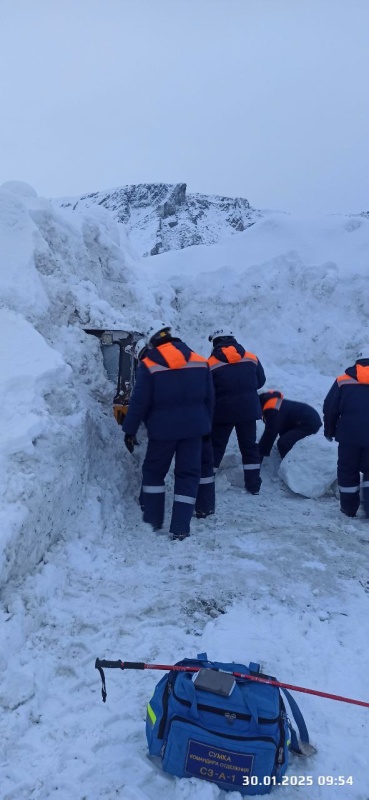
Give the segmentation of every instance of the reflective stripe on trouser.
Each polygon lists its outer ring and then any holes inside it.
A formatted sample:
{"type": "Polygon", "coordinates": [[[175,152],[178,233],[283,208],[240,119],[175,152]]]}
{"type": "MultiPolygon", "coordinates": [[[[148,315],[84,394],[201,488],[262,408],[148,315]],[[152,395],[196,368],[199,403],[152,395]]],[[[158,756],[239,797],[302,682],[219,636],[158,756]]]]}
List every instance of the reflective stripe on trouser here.
{"type": "Polygon", "coordinates": [[[362,448],[341,443],[339,443],[338,448],[337,477],[340,496],[340,506],[343,512],[353,517],[357,513],[360,503],[360,472],[361,452],[362,448]]]}
{"type": "Polygon", "coordinates": [[[198,489],[195,508],[197,512],[202,513],[207,515],[215,512],[215,485],[213,459],[213,450],[210,438],[208,441],[202,441],[201,464],[201,476],[198,489]]]}
{"type": "Polygon", "coordinates": [[[194,439],[188,439],[164,441],[158,440],[149,440],[142,470],[142,495],[144,499],[144,512],[143,519],[154,527],[161,527],[164,520],[165,487],[164,481],[171,464],[174,454],[175,456],[175,473],[174,499],[170,531],[178,533],[188,533],[200,477],[201,465],[201,451],[202,437],[194,439]]]}
{"type": "Polygon", "coordinates": [[[155,440],[149,440],[145,457],[142,469],[142,485],[141,498],[143,498],[143,517],[144,521],[149,523],[155,528],[160,528],[164,520],[165,496],[165,488],[164,481],[172,460],[175,450],[176,442],[163,442],[155,440]]]}
{"type": "Polygon", "coordinates": [[[258,445],[256,441],[256,419],[235,424],[223,424],[215,423],[213,427],[212,436],[212,440],[214,456],[214,464],[215,468],[219,467],[227,446],[229,438],[234,427],[235,427],[239,448],[241,453],[244,470],[244,476],[245,486],[247,490],[253,492],[259,490],[261,485],[260,472],[260,457],[258,445]]]}
{"type": "Polygon", "coordinates": [[[190,524],[196,500],[201,473],[201,463],[202,437],[193,439],[184,439],[176,441],[174,475],[175,479],[174,488],[174,498],[170,528],[170,532],[174,534],[188,534],[190,531],[190,524]]]}
{"type": "Polygon", "coordinates": [[[259,491],[261,485],[260,470],[260,457],[259,448],[256,439],[256,421],[251,421],[236,425],[236,433],[243,463],[245,488],[251,492],[259,491]]]}

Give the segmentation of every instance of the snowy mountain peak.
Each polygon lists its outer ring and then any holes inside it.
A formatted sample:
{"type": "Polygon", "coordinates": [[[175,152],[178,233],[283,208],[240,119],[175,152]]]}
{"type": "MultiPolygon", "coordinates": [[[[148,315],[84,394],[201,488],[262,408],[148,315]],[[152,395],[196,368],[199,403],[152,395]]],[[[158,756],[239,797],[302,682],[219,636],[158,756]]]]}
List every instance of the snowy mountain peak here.
{"type": "Polygon", "coordinates": [[[81,210],[95,204],[102,206],[113,213],[116,220],[127,227],[132,244],[140,255],[156,255],[162,252],[181,249],[192,245],[207,244],[214,244],[226,236],[246,229],[262,216],[260,212],[252,208],[246,198],[232,198],[215,195],[189,194],[185,183],[173,184],[158,183],[150,184],[145,183],[120,187],[107,191],[86,194],[77,199],[69,198],[56,201],[61,206],[81,210]]]}

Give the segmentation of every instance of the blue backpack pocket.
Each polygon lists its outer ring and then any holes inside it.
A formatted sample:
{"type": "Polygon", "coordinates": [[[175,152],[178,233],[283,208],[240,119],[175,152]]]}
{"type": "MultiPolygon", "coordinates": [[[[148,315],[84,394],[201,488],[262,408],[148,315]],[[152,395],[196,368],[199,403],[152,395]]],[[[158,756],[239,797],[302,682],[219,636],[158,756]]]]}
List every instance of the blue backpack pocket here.
{"type": "Polygon", "coordinates": [[[163,757],[162,766],[164,770],[179,777],[195,777],[214,782],[221,788],[230,791],[238,791],[249,794],[265,793],[270,791],[271,786],[264,786],[262,782],[265,775],[272,775],[276,757],[276,745],[272,738],[268,738],[229,736],[204,729],[181,717],[174,717],[171,722],[163,757]],[[260,785],[244,786],[244,779],[253,777],[253,783],[257,778],[260,785]]]}

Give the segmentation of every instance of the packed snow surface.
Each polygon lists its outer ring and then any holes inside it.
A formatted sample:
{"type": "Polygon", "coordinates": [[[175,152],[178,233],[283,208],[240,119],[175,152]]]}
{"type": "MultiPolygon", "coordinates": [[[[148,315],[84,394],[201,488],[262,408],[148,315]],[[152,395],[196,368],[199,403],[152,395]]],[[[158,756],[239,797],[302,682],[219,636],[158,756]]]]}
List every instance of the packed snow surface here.
{"type": "MultiPolygon", "coordinates": [[[[275,449],[262,465],[262,491],[257,498],[245,494],[237,445],[233,438],[216,481],[217,511],[209,521],[193,520],[191,538],[179,544],[143,525],[137,500],[145,441],[144,430],[133,457],[124,449],[122,435],[110,412],[115,386],[107,379],[98,340],[84,332],[85,327],[145,331],[153,317],[167,320],[194,349],[208,355],[207,333],[220,325],[231,325],[243,344],[259,356],[267,374],[267,388],[279,388],[286,397],[311,403],[321,412],[324,396],[338,373],[355,360],[357,346],[367,340],[369,220],[339,217],[302,221],[276,214],[213,246],[191,248],[139,260],[131,250],[124,229],[101,207],[79,210],[59,209],[19,182],[10,182],[0,190],[0,325],[2,360],[0,391],[4,426],[0,441],[0,588],[0,707],[0,785],[3,800],[226,800],[218,786],[192,778],[179,780],[163,773],[148,759],[144,726],[146,705],[161,673],[107,671],[108,700],[102,703],[95,657],[168,664],[206,650],[210,658],[248,663],[251,659],[283,681],[369,702],[368,681],[369,586],[368,577],[369,528],[362,517],[351,521],[340,515],[334,484],[335,445],[324,442],[322,432],[298,445],[282,465],[275,449]]],[[[292,757],[288,775],[312,777],[313,787],[288,785],[272,792],[282,798],[367,800],[368,708],[296,693],[317,753],[309,759],[292,757]],[[336,787],[324,784],[325,776],[352,778],[352,784],[336,787]]],[[[167,511],[169,515],[172,479],[169,475],[167,511]]],[[[235,791],[228,800],[241,800],[235,791]]]]}

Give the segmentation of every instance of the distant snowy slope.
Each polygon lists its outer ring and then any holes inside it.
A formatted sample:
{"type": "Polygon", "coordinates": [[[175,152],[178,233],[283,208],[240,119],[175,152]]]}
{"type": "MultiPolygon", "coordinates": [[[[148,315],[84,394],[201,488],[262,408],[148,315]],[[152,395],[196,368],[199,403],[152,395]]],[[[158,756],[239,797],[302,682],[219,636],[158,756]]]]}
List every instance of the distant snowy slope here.
{"type": "Polygon", "coordinates": [[[97,204],[111,211],[115,219],[126,226],[134,249],[141,255],[145,256],[202,244],[207,245],[216,243],[224,236],[245,230],[263,215],[252,207],[246,199],[186,193],[186,183],[176,185],[166,184],[143,184],[119,187],[115,189],[83,195],[81,198],[64,198],[54,201],[57,205],[82,210],[97,204]]]}

